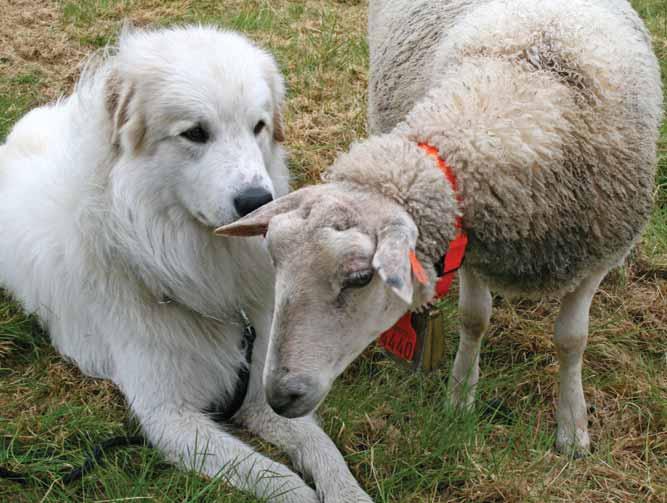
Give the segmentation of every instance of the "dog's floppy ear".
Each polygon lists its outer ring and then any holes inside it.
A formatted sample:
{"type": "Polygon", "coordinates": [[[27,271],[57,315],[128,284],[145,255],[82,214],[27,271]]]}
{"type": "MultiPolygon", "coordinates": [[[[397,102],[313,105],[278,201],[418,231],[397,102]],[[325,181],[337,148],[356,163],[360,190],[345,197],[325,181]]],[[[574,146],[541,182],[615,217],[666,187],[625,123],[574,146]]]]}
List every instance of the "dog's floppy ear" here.
{"type": "Polygon", "coordinates": [[[214,231],[216,235],[225,236],[240,236],[245,237],[250,236],[265,235],[267,231],[271,219],[278,215],[289,212],[299,207],[305,195],[311,188],[302,188],[265,205],[261,207],[233,223],[220,227],[214,231]]]}
{"type": "Polygon", "coordinates": [[[279,143],[285,141],[284,131],[282,121],[282,107],[285,94],[285,87],[284,80],[275,60],[271,55],[267,54],[262,63],[263,67],[263,74],[270,88],[271,92],[274,109],[273,118],[273,137],[274,141],[279,143]]]}
{"type": "Polygon", "coordinates": [[[138,111],[135,86],[126,79],[122,78],[118,70],[112,70],[105,84],[105,105],[111,125],[111,141],[113,145],[119,147],[123,146],[122,136],[127,137],[128,145],[134,151],[139,150],[145,134],[145,125],[143,117],[138,111]]]}
{"type": "Polygon", "coordinates": [[[273,122],[273,138],[275,142],[282,143],[285,139],[284,132],[282,124],[282,114],[279,108],[274,111],[273,122]]]}

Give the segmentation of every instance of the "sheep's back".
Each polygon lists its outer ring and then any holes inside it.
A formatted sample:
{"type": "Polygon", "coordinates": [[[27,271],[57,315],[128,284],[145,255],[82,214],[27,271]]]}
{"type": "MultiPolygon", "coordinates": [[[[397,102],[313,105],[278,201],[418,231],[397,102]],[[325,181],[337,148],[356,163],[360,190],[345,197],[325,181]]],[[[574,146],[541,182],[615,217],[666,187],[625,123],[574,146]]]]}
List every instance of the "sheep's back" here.
{"type": "Polygon", "coordinates": [[[438,82],[434,81],[424,100],[407,117],[408,130],[414,138],[425,138],[440,147],[459,175],[465,204],[464,219],[471,241],[467,263],[499,290],[524,294],[558,293],[573,287],[590,269],[608,267],[622,258],[637,239],[651,212],[654,183],[657,139],[662,105],[659,71],[644,26],[626,2],[578,1],[567,4],[548,0],[537,3],[520,0],[513,2],[488,2],[483,8],[460,18],[441,40],[435,53],[438,82]]]}
{"type": "Polygon", "coordinates": [[[417,101],[423,97],[428,89],[438,46],[444,34],[463,15],[486,0],[476,1],[464,0],[371,0],[369,7],[369,31],[368,35],[370,54],[369,101],[369,133],[375,134],[388,132],[405,117],[417,101]]]}

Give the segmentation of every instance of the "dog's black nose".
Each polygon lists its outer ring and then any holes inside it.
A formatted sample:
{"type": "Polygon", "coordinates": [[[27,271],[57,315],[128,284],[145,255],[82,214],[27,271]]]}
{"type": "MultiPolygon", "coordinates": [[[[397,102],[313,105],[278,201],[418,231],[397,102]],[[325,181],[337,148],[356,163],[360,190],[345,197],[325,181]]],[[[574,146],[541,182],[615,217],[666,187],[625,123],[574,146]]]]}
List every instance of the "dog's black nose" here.
{"type": "Polygon", "coordinates": [[[234,207],[241,218],[267,203],[273,200],[272,194],[263,188],[254,187],[246,190],[234,198],[234,207]]]}

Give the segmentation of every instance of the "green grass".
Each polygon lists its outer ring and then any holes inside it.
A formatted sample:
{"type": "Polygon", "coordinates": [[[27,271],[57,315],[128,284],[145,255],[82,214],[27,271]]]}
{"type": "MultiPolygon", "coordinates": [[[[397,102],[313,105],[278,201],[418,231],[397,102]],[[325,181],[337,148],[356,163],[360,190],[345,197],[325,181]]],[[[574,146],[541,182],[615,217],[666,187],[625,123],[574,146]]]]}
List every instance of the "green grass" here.
{"type": "Polygon", "coordinates": [[[0,76],[0,119],[0,141],[4,140],[12,126],[26,111],[38,102],[38,92],[41,79],[39,73],[22,73],[12,78],[4,78],[0,76]]]}
{"type": "MultiPolygon", "coordinates": [[[[443,401],[449,364],[453,358],[456,342],[454,317],[446,367],[429,375],[413,375],[372,350],[348,368],[321,409],[322,424],[343,452],[355,476],[377,502],[597,502],[667,502],[667,125],[662,128],[655,211],[638,250],[625,268],[606,280],[594,303],[584,376],[595,453],[577,461],[553,452],[557,365],[551,339],[556,302],[511,302],[497,297],[490,332],[481,351],[482,371],[477,409],[463,414],[450,410],[443,401]]],[[[243,31],[276,53],[290,89],[285,119],[292,173],[299,184],[317,180],[322,169],[354,140],[365,136],[365,123],[368,50],[365,41],[365,3],[352,1],[220,0],[102,0],[34,2],[36,20],[47,10],[52,16],[27,38],[37,49],[37,55],[0,51],[0,139],[24,112],[70,89],[75,61],[115,37],[124,18],[138,25],[190,22],[212,23],[243,31]],[[50,58],[51,47],[59,50],[50,58]]],[[[56,354],[38,324],[5,298],[0,298],[0,465],[30,473],[32,484],[24,488],[0,479],[0,502],[154,501],[256,503],[256,499],[236,493],[217,480],[210,481],[170,466],[150,447],[136,447],[109,452],[107,463],[70,487],[59,483],[62,472],[81,463],[89,449],[109,437],[137,430],[121,395],[108,383],[86,378],[56,354]]],[[[653,34],[656,49],[667,76],[667,6],[663,0],[638,0],[634,2],[653,34]]],[[[282,461],[286,458],[268,444],[243,436],[260,450],[282,461]]],[[[5,19],[20,19],[2,31],[22,33],[21,13],[10,11],[5,19]]],[[[456,301],[447,299],[450,314],[456,301]]]]}

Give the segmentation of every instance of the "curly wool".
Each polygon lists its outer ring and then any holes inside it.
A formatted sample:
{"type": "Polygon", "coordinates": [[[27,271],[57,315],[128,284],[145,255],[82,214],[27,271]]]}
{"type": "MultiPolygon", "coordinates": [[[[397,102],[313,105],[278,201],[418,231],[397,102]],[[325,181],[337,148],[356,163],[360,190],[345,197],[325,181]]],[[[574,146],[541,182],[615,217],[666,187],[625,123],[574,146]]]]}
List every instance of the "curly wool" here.
{"type": "Polygon", "coordinates": [[[341,154],[334,164],[328,169],[323,178],[327,182],[342,182],[383,196],[396,203],[406,210],[417,226],[420,236],[417,246],[418,257],[432,263],[441,257],[449,242],[454,238],[455,232],[454,223],[459,210],[451,187],[435,164],[433,159],[429,156],[413,142],[396,135],[389,134],[371,138],[367,142],[354,144],[348,153],[341,154]],[[380,169],[367,169],[375,165],[380,169]]]}
{"type": "Polygon", "coordinates": [[[407,181],[395,191],[410,194],[410,214],[419,216],[420,246],[429,257],[434,248],[446,249],[447,234],[435,222],[447,225],[454,213],[451,192],[434,182],[423,184],[415,191],[412,181],[439,175],[439,171],[424,166],[425,158],[416,151],[415,142],[427,142],[437,147],[456,173],[464,203],[463,218],[471,242],[465,263],[497,290],[525,295],[559,294],[573,288],[591,269],[610,266],[622,259],[634,243],[650,215],[654,183],[658,129],[662,113],[662,94],[657,62],[644,27],[627,2],[573,1],[566,8],[558,1],[454,1],[452,3],[376,2],[371,9],[371,33],[396,32],[392,37],[371,36],[370,125],[377,132],[396,127],[390,135],[355,147],[330,169],[337,180],[352,179],[384,194],[388,179],[407,181]],[[410,16],[410,11],[422,9],[420,16],[410,16]],[[450,203],[435,203],[438,196],[450,203]],[[369,162],[382,154],[381,162],[369,162]],[[402,170],[400,179],[392,172],[402,170]]]}

